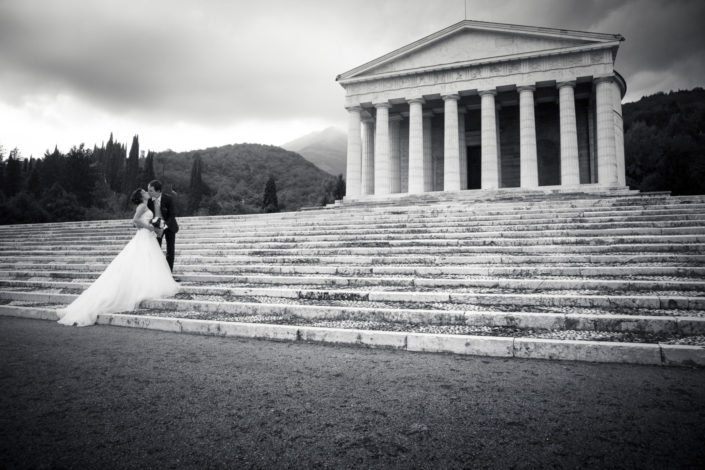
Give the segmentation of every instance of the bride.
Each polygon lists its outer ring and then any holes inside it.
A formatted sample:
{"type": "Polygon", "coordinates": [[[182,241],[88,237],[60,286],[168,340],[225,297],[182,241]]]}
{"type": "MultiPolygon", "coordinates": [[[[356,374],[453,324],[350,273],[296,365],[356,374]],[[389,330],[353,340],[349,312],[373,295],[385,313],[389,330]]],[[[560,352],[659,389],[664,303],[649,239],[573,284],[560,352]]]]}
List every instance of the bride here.
{"type": "Polygon", "coordinates": [[[77,298],[68,306],[57,311],[59,318],[58,322],[65,325],[84,326],[95,324],[98,313],[110,313],[135,310],[142,300],[175,295],[179,289],[179,285],[173,278],[168,264],[156,240],[156,230],[151,224],[153,213],[146,207],[149,196],[146,190],[138,189],[131,195],[131,201],[137,206],[133,222],[137,229],[133,238],[113,260],[101,275],[77,298]]]}

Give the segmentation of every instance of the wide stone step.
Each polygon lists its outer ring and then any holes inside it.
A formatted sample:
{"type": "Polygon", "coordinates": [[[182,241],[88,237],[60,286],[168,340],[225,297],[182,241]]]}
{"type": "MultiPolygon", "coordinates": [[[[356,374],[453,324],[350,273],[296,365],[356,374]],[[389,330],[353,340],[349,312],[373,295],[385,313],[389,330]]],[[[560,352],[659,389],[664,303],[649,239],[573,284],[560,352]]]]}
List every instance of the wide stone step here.
{"type": "MultiPolygon", "coordinates": [[[[482,233],[456,227],[446,227],[441,231],[435,230],[403,229],[392,231],[384,231],[361,229],[344,233],[301,233],[257,235],[225,232],[205,237],[199,232],[191,234],[186,232],[178,234],[179,245],[207,243],[231,244],[254,243],[309,243],[331,241],[346,242],[363,241],[372,242],[394,241],[400,243],[419,240],[458,240],[496,238],[525,243],[533,243],[532,238],[546,238],[545,231],[514,230],[510,231],[482,233]]],[[[578,233],[574,231],[566,231],[563,236],[557,237],[554,231],[550,235],[560,243],[564,240],[569,240],[585,238],[591,240],[628,237],[640,239],[650,237],[702,237],[705,228],[704,224],[700,226],[664,227],[642,227],[635,230],[629,230],[625,227],[613,230],[600,226],[578,233]]],[[[42,239],[33,236],[31,245],[41,248],[58,249],[76,246],[115,246],[123,244],[135,233],[131,229],[118,237],[98,236],[75,237],[71,240],[60,241],[49,237],[42,239]]],[[[17,239],[0,240],[0,249],[20,249],[28,247],[27,238],[18,237],[17,239]]]]}
{"type": "MultiPolygon", "coordinates": [[[[454,290],[427,290],[423,291],[407,290],[380,290],[318,289],[290,289],[279,287],[238,287],[190,286],[184,285],[180,294],[183,297],[222,301],[229,301],[235,298],[263,297],[275,299],[292,299],[298,301],[335,301],[395,303],[408,304],[438,304],[445,303],[473,308],[477,306],[554,307],[572,307],[606,309],[648,309],[705,311],[705,293],[697,297],[690,293],[677,292],[658,295],[591,295],[569,294],[553,291],[549,292],[521,294],[513,293],[480,293],[472,291],[454,290]]],[[[67,288],[50,287],[38,288],[27,292],[25,285],[14,289],[6,287],[0,290],[0,299],[21,300],[29,300],[34,297],[43,298],[53,295],[57,292],[66,293],[67,288]]],[[[80,284],[67,289],[79,294],[86,286],[80,284]]]]}
{"type": "MultiPolygon", "coordinates": [[[[641,335],[638,340],[649,342],[694,336],[699,337],[705,333],[705,318],[678,315],[666,316],[649,316],[634,314],[612,314],[520,312],[481,310],[470,311],[458,309],[439,310],[419,308],[393,308],[356,306],[266,303],[252,302],[226,302],[202,300],[168,299],[156,299],[142,302],[141,308],[135,313],[145,315],[169,316],[179,318],[226,319],[230,321],[294,324],[298,322],[322,321],[337,322],[345,321],[374,322],[385,324],[390,331],[398,331],[410,325],[433,325],[445,327],[471,328],[476,327],[491,328],[494,335],[517,335],[517,331],[542,330],[548,332],[575,331],[629,333],[641,335]]],[[[70,302],[76,296],[68,294],[34,294],[24,294],[17,304],[0,305],[0,314],[9,314],[17,308],[26,307],[56,309],[70,302]]],[[[8,296],[3,292],[2,298],[6,300],[8,296]]],[[[460,334],[473,334],[467,331],[460,334]]]]}
{"type": "MultiPolygon", "coordinates": [[[[178,262],[183,265],[199,264],[215,270],[221,269],[220,265],[261,263],[268,264],[314,264],[397,265],[446,266],[499,264],[506,265],[538,264],[577,265],[617,265],[655,263],[697,267],[705,264],[705,255],[695,254],[654,253],[644,254],[629,252],[616,252],[608,254],[563,254],[519,255],[489,254],[443,256],[408,254],[393,255],[388,253],[381,253],[377,256],[369,256],[301,253],[301,255],[288,255],[271,256],[264,254],[221,256],[181,256],[178,262]]],[[[34,264],[53,265],[52,261],[42,256],[3,257],[0,269],[15,265],[15,267],[34,264]]],[[[115,256],[62,256],[61,261],[64,265],[83,264],[109,263],[115,256]]]]}
{"type": "MultiPolygon", "coordinates": [[[[455,222],[484,222],[489,225],[498,222],[509,220],[513,221],[548,220],[560,217],[590,221],[596,217],[617,220],[647,220],[650,216],[662,220],[666,217],[688,220],[702,220],[705,206],[684,206],[668,207],[658,210],[639,210],[627,209],[612,211],[597,210],[593,211],[556,211],[548,208],[530,213],[524,213],[513,211],[501,214],[477,214],[466,210],[455,215],[444,214],[440,216],[429,214],[387,214],[383,217],[377,214],[356,218],[344,213],[344,224],[340,219],[327,214],[322,215],[320,219],[300,214],[291,220],[281,220],[271,219],[264,222],[257,220],[221,219],[217,217],[212,218],[206,227],[194,219],[192,228],[228,228],[237,227],[242,229],[264,227],[270,230],[275,227],[297,227],[301,228],[340,227],[350,224],[354,226],[370,222],[380,225],[409,222],[431,225],[455,222]],[[550,219],[545,214],[552,214],[550,219]]],[[[119,233],[124,230],[125,220],[118,220],[106,225],[98,221],[69,227],[46,224],[42,226],[31,225],[5,226],[1,228],[0,233],[14,231],[20,226],[25,233],[34,233],[46,236],[77,235],[84,234],[87,228],[96,229],[108,233],[119,233]]],[[[190,217],[180,218],[180,226],[189,227],[190,217]]]]}
{"type": "MultiPolygon", "coordinates": [[[[402,265],[398,266],[370,265],[353,266],[348,264],[316,265],[288,265],[264,263],[207,265],[202,263],[188,264],[179,263],[175,268],[177,274],[185,275],[189,274],[198,275],[205,273],[224,275],[259,274],[272,275],[305,275],[318,274],[346,276],[463,276],[486,276],[490,277],[503,276],[522,278],[541,276],[546,277],[592,277],[629,279],[661,277],[686,278],[697,280],[705,279],[705,266],[640,265],[632,262],[627,266],[566,266],[554,265],[498,266],[494,265],[452,266],[402,265]]],[[[16,278],[30,276],[47,269],[66,273],[101,272],[107,267],[107,263],[76,263],[72,264],[60,263],[21,263],[0,263],[0,271],[8,273],[16,278]]]]}
{"type": "MultiPolygon", "coordinates": [[[[253,275],[249,276],[238,276],[199,274],[178,276],[183,285],[227,285],[231,287],[246,286],[277,286],[281,288],[292,288],[329,286],[340,287],[374,287],[378,289],[396,287],[413,288],[420,291],[444,289],[476,289],[535,292],[542,292],[567,290],[574,291],[592,291],[596,294],[615,293],[623,295],[627,293],[640,292],[682,291],[687,295],[705,296],[705,280],[622,280],[567,278],[545,278],[541,279],[511,278],[486,278],[474,277],[452,278],[384,277],[300,276],[253,275]]],[[[21,273],[0,271],[0,286],[5,287],[31,289],[38,288],[61,289],[84,289],[99,276],[101,272],[51,272],[21,273]]]]}
{"type": "MultiPolygon", "coordinates": [[[[685,201],[670,197],[668,200],[658,203],[635,200],[615,204],[615,201],[573,201],[525,204],[519,203],[506,203],[490,202],[486,204],[438,204],[431,206],[416,207],[412,206],[395,206],[383,209],[369,208],[353,208],[325,209],[316,211],[296,212],[288,212],[269,214],[260,214],[200,217],[190,217],[193,221],[214,220],[237,220],[255,223],[263,220],[286,222],[303,218],[324,218],[341,213],[355,217],[386,215],[451,215],[459,213],[471,213],[479,216],[488,215],[505,215],[510,213],[533,214],[549,210],[553,212],[617,212],[670,210],[676,208],[685,210],[690,209],[699,210],[705,206],[702,201],[685,201]]],[[[64,222],[48,224],[26,224],[29,228],[41,230],[42,225],[72,229],[85,227],[94,221],[82,221],[78,222],[64,222]]],[[[115,223],[117,219],[98,221],[105,225],[110,225],[115,223]]]]}
{"type": "MultiPolygon", "coordinates": [[[[419,325],[410,324],[340,321],[298,321],[309,323],[302,325],[252,323],[198,319],[161,317],[154,315],[98,314],[98,324],[124,327],[143,328],[180,333],[326,343],[390,348],[411,351],[489,356],[582,361],[679,366],[705,365],[705,358],[702,347],[689,345],[693,337],[668,339],[667,335],[644,334],[579,331],[541,331],[520,330],[520,335],[493,336],[495,328],[488,327],[419,325]],[[456,332],[462,328],[466,334],[443,334],[456,332]],[[432,330],[431,332],[416,332],[411,329],[432,330]],[[390,331],[388,327],[396,327],[398,331],[390,331]],[[646,343],[644,339],[652,339],[652,344],[646,343]],[[331,326],[310,326],[322,324],[331,326]]],[[[39,319],[56,320],[55,312],[51,309],[14,307],[4,308],[0,305],[0,315],[12,315],[39,319]]],[[[508,333],[510,328],[501,328],[501,332],[508,333]]]]}
{"type": "MultiPolygon", "coordinates": [[[[315,240],[335,239],[339,237],[346,239],[356,239],[367,237],[375,239],[395,237],[408,238],[426,237],[471,238],[501,237],[508,238],[575,237],[618,236],[666,236],[705,235],[705,221],[696,225],[673,227],[621,227],[616,222],[613,228],[594,228],[584,229],[577,227],[565,229],[550,229],[545,226],[534,227],[517,225],[503,227],[499,226],[478,227],[465,224],[461,225],[440,225],[436,227],[420,226],[416,224],[404,224],[392,227],[348,226],[303,231],[291,229],[287,231],[277,230],[246,231],[241,228],[234,227],[219,229],[193,229],[183,228],[179,233],[179,241],[231,240],[236,241],[272,241],[306,239],[315,240]]],[[[116,239],[129,240],[134,234],[134,228],[127,226],[118,232],[93,231],[89,233],[66,236],[53,235],[32,237],[33,242],[39,244],[60,244],[78,242],[85,244],[110,243],[116,239]]],[[[22,244],[26,243],[29,235],[19,232],[13,237],[3,237],[2,246],[22,244]]]]}
{"type": "MultiPolygon", "coordinates": [[[[451,254],[458,256],[469,255],[533,255],[546,254],[555,255],[576,253],[581,255],[594,254],[626,253],[643,255],[650,254],[670,254],[687,253],[693,256],[705,253],[705,244],[634,244],[630,245],[553,245],[521,246],[468,246],[460,245],[438,246],[389,246],[332,248],[328,249],[318,248],[287,248],[269,249],[265,248],[217,249],[176,249],[176,256],[182,260],[200,257],[205,260],[215,257],[222,259],[236,259],[245,256],[273,256],[296,257],[335,256],[373,256],[430,255],[441,256],[451,254]]],[[[77,259],[92,260],[104,259],[117,255],[120,246],[108,250],[97,248],[92,249],[55,251],[47,250],[9,251],[0,254],[6,261],[47,262],[70,262],[77,259]]]]}
{"type": "MultiPolygon", "coordinates": [[[[489,237],[471,237],[464,233],[452,238],[446,234],[433,238],[424,238],[423,234],[409,237],[386,237],[370,238],[340,237],[334,240],[288,239],[281,241],[269,241],[265,239],[235,240],[224,237],[219,240],[210,240],[204,248],[204,242],[185,239],[179,239],[178,248],[181,252],[203,252],[203,250],[248,250],[309,248],[314,249],[356,248],[417,247],[439,248],[448,247],[473,247],[491,250],[502,248],[529,247],[536,250],[540,246],[554,247],[572,245],[578,247],[586,246],[611,248],[629,246],[641,247],[645,250],[658,250],[671,251],[688,246],[700,248],[705,244],[705,235],[619,236],[607,236],[579,237],[575,236],[532,238],[509,237],[506,233],[501,236],[489,237]]],[[[125,245],[125,240],[106,239],[94,244],[44,244],[40,243],[24,244],[17,243],[12,246],[0,246],[0,256],[20,255],[29,252],[42,255],[55,253],[70,254],[89,251],[93,253],[102,252],[115,253],[125,245]]]]}
{"type": "MultiPolygon", "coordinates": [[[[238,220],[224,221],[211,220],[208,224],[192,224],[187,217],[179,225],[188,231],[231,231],[235,227],[239,231],[256,233],[284,231],[297,231],[305,233],[324,229],[330,231],[350,230],[361,226],[380,229],[407,228],[415,227],[428,229],[449,226],[491,228],[539,227],[548,228],[565,226],[570,229],[580,225],[588,229],[600,224],[609,224],[615,226],[622,223],[630,223],[641,225],[652,223],[677,221],[702,225],[705,215],[701,212],[681,214],[670,212],[666,212],[660,215],[643,216],[583,217],[575,214],[565,217],[555,214],[539,216],[529,219],[516,216],[499,219],[477,220],[468,216],[452,218],[433,219],[418,217],[393,218],[381,217],[367,221],[356,221],[343,216],[334,220],[317,221],[304,218],[287,224],[262,223],[254,224],[241,224],[238,220]]],[[[132,227],[131,221],[122,219],[110,227],[101,226],[97,221],[91,226],[73,229],[52,229],[36,230],[24,225],[4,226],[3,239],[19,231],[35,236],[47,238],[56,237],[72,237],[84,235],[89,236],[94,233],[113,235],[131,231],[132,227]]]]}
{"type": "MultiPolygon", "coordinates": [[[[451,279],[425,278],[370,278],[259,276],[179,276],[184,292],[199,295],[266,295],[274,290],[287,293],[272,296],[299,298],[302,291],[313,292],[322,288],[363,287],[376,291],[400,290],[411,293],[412,299],[417,293],[432,294],[421,296],[425,299],[444,299],[451,296],[449,301],[454,302],[473,294],[492,294],[565,295],[567,290],[570,295],[605,297],[642,295],[642,291],[653,297],[705,297],[705,282],[645,281],[620,281],[600,280],[596,281],[559,279],[451,279]],[[267,289],[256,294],[251,290],[263,287],[267,289]],[[245,293],[233,289],[250,289],[245,293]]],[[[58,279],[48,274],[22,279],[4,278],[0,272],[0,286],[10,290],[27,291],[60,290],[80,293],[89,286],[89,281],[96,279],[99,273],[93,273],[89,276],[58,279]]],[[[488,303],[478,299],[475,303],[488,303]]]]}
{"type": "MultiPolygon", "coordinates": [[[[703,241],[705,234],[705,226],[701,227],[686,227],[671,229],[622,229],[558,231],[519,231],[469,232],[453,228],[435,232],[400,229],[394,232],[358,229],[337,234],[322,231],[317,234],[281,234],[256,236],[226,232],[218,233],[191,233],[180,231],[177,239],[179,244],[249,243],[253,244],[276,243],[310,243],[331,241],[344,242],[366,241],[383,243],[392,240],[403,245],[406,241],[435,240],[437,244],[447,240],[469,243],[482,243],[493,239],[498,243],[522,243],[526,244],[547,242],[559,244],[582,243],[594,244],[599,243],[607,244],[610,240],[630,242],[658,242],[664,239],[671,239],[675,242],[693,240],[703,241]]],[[[90,236],[59,240],[55,238],[37,239],[32,238],[31,246],[35,246],[39,249],[46,246],[84,247],[124,245],[135,234],[133,230],[120,235],[106,236],[90,236]]],[[[28,245],[26,236],[15,240],[6,240],[0,244],[1,249],[13,249],[24,248],[28,245]]]]}
{"type": "MultiPolygon", "coordinates": [[[[268,222],[245,224],[237,220],[228,220],[224,221],[212,220],[207,224],[191,223],[188,218],[180,218],[180,226],[190,230],[232,230],[233,226],[239,230],[250,231],[295,230],[317,230],[324,228],[331,230],[344,230],[362,225],[381,228],[408,225],[422,227],[434,227],[459,224],[469,226],[497,227],[523,225],[619,223],[620,222],[655,222],[671,220],[702,222],[704,209],[696,211],[661,211],[649,214],[636,213],[587,215],[578,213],[566,214],[543,213],[530,217],[513,214],[502,217],[489,217],[481,219],[467,215],[440,218],[420,217],[379,217],[360,220],[352,219],[347,216],[332,219],[313,220],[305,217],[285,223],[268,222]]],[[[111,226],[100,226],[97,222],[92,226],[67,229],[57,228],[35,229],[24,225],[6,226],[3,231],[10,235],[19,229],[26,233],[47,237],[73,236],[86,234],[87,229],[95,230],[101,233],[114,234],[122,233],[131,227],[130,221],[122,219],[111,226]]]]}

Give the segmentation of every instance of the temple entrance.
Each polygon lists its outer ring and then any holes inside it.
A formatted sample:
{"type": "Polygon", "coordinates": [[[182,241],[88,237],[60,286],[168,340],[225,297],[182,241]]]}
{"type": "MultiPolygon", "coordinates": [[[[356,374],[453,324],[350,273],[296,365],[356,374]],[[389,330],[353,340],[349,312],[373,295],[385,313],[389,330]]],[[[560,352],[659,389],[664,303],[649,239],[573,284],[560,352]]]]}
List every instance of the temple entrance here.
{"type": "Polygon", "coordinates": [[[467,189],[481,189],[481,146],[467,146],[467,179],[468,185],[467,189]]]}

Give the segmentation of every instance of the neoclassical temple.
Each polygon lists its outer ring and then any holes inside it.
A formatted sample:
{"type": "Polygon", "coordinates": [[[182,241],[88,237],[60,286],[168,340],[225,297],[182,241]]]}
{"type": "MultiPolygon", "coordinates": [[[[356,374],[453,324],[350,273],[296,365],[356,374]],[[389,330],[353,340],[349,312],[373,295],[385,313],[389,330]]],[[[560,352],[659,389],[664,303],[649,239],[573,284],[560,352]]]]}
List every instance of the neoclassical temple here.
{"type": "Polygon", "coordinates": [[[347,198],[435,191],[458,191],[470,189],[525,188],[581,189],[625,186],[625,171],[621,100],[626,91],[626,82],[614,69],[616,54],[623,37],[617,34],[606,34],[465,20],[339,75],[336,79],[346,91],[345,106],[349,114],[347,158],[347,198]]]}

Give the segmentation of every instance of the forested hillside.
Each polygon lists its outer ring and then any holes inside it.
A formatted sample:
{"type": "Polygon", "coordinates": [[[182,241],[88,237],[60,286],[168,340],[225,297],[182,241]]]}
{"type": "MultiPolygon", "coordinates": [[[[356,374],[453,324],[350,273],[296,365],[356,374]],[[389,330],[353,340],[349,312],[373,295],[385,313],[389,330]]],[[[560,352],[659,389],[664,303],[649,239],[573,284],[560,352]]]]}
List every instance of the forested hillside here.
{"type": "Polygon", "coordinates": [[[175,194],[179,215],[217,215],[291,210],[330,203],[344,195],[344,182],[324,172],[298,154],[273,146],[254,144],[238,144],[187,152],[148,152],[145,158],[140,158],[138,137],[134,136],[128,157],[126,145],[116,142],[111,135],[107,144],[91,150],[80,145],[63,154],[58,149],[46,153],[42,159],[23,159],[16,148],[0,161],[0,224],[128,218],[134,210],[128,200],[130,193],[139,187],[146,188],[148,182],[155,178],[162,180],[165,192],[175,194]],[[271,193],[265,198],[266,186],[271,193]]]}
{"type": "Polygon", "coordinates": [[[668,190],[675,194],[705,194],[705,90],[696,87],[696,90],[654,94],[623,106],[627,182],[630,187],[644,191],[668,190]]]}
{"type": "Polygon", "coordinates": [[[168,151],[154,154],[154,167],[158,177],[167,183],[179,196],[188,199],[191,195],[191,169],[196,155],[202,160],[202,172],[203,192],[198,212],[212,215],[261,212],[265,185],[270,176],[275,179],[279,210],[297,210],[302,207],[320,205],[325,202],[332,202],[331,192],[336,178],[321,170],[298,154],[278,147],[256,144],[235,144],[195,151],[177,153],[168,151]]]}

